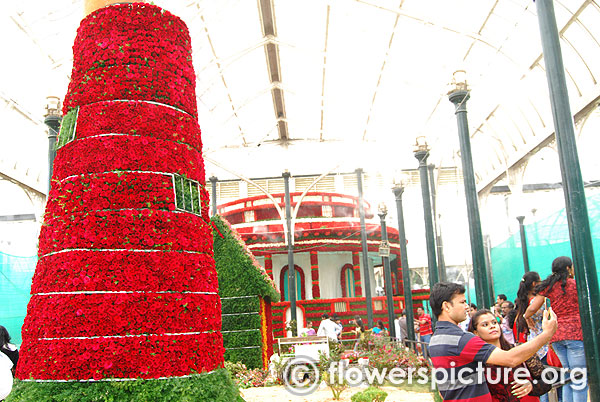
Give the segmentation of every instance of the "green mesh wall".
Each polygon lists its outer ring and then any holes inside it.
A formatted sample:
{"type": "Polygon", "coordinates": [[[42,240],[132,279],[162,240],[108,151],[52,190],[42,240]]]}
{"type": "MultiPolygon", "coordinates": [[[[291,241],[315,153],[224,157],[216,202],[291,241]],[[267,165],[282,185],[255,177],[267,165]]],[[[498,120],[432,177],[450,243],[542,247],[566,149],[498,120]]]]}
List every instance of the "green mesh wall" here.
{"type": "Polygon", "coordinates": [[[31,284],[37,261],[37,257],[21,257],[0,253],[0,324],[6,327],[12,339],[12,343],[20,345],[21,341],[21,328],[23,324],[30,295],[31,284]]]}
{"type": "MultiPolygon", "coordinates": [[[[558,256],[571,256],[571,249],[565,209],[563,209],[535,223],[525,225],[526,237],[530,269],[539,273],[543,280],[551,273],[551,263],[558,256]]],[[[491,249],[491,257],[495,294],[506,294],[509,300],[515,300],[520,280],[524,273],[521,245],[520,234],[516,233],[503,243],[491,249]]],[[[587,196],[587,202],[588,212],[591,229],[596,266],[600,271],[600,194],[587,196]]]]}

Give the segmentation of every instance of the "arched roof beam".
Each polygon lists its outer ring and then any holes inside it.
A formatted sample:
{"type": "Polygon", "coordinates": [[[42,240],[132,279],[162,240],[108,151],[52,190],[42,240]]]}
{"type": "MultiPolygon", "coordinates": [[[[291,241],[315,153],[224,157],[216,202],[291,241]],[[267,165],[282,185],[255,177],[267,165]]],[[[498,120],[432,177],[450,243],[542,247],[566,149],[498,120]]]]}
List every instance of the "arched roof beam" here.
{"type": "Polygon", "coordinates": [[[279,140],[285,142],[289,140],[289,134],[286,119],[286,115],[284,93],[279,85],[282,81],[279,51],[279,46],[274,40],[277,36],[274,8],[273,0],[258,0],[261,27],[263,32],[263,36],[268,40],[264,46],[265,54],[270,82],[274,84],[271,91],[272,95],[275,115],[278,127],[279,140]]]}
{"type": "MultiPolygon", "coordinates": [[[[543,136],[536,136],[540,141],[531,141],[519,151],[514,153],[507,164],[507,169],[517,167],[524,163],[532,156],[555,140],[555,136],[554,127],[547,127],[547,131],[543,136]]],[[[586,101],[579,103],[582,105],[574,115],[574,121],[577,123],[586,117],[592,111],[600,105],[600,89],[598,85],[594,87],[596,90],[594,94],[590,96],[591,100],[586,101]]],[[[478,183],[477,186],[478,192],[482,194],[489,190],[492,186],[505,177],[506,171],[500,171],[495,169],[493,173],[478,183]]]]}
{"type": "MultiPolygon", "coordinates": [[[[224,76],[221,71],[220,76],[221,80],[225,89],[229,103],[231,107],[233,115],[236,119],[238,128],[240,132],[240,136],[242,139],[244,145],[246,145],[246,141],[244,132],[239,122],[239,117],[236,109],[230,92],[226,81],[224,76]]],[[[218,68],[221,70],[219,59],[217,56],[206,22],[203,15],[200,15],[200,18],[203,24],[205,34],[210,47],[212,53],[218,68]]]]}

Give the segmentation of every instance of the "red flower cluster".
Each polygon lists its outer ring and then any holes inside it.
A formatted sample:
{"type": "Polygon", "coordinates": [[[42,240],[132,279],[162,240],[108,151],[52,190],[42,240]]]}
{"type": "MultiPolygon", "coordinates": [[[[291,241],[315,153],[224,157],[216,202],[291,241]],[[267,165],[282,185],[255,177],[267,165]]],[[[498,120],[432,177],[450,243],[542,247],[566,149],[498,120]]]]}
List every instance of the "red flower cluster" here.
{"type": "Polygon", "coordinates": [[[76,129],[76,137],[80,139],[92,136],[115,133],[134,135],[154,138],[188,144],[198,150],[202,149],[200,130],[196,120],[188,114],[169,108],[151,103],[135,101],[121,102],[114,102],[110,101],[81,106],[78,113],[78,123],[76,129]]]}
{"type": "Polygon", "coordinates": [[[144,210],[92,211],[88,213],[79,213],[48,220],[42,227],[39,240],[39,256],[67,249],[136,249],[192,251],[206,253],[212,253],[212,240],[210,228],[202,218],[193,214],[143,209],[144,210]]]}
{"type": "Polygon", "coordinates": [[[19,360],[18,372],[23,379],[32,378],[44,380],[64,379],[69,380],[81,380],[111,378],[155,378],[164,377],[166,372],[173,376],[184,376],[195,372],[210,371],[222,364],[224,351],[221,334],[217,332],[192,335],[166,335],[111,338],[40,340],[28,337],[23,343],[21,348],[36,358],[19,360]]]}
{"type": "Polygon", "coordinates": [[[60,180],[72,175],[77,175],[87,173],[98,173],[110,170],[137,170],[157,172],[174,172],[180,174],[204,184],[205,175],[199,152],[190,146],[153,138],[124,135],[109,135],[82,139],[74,141],[62,147],[54,162],[53,179],[60,180]]]}
{"type": "Polygon", "coordinates": [[[191,49],[189,33],[183,21],[156,6],[139,3],[113,6],[99,10],[91,14],[82,21],[74,45],[74,66],[68,93],[64,101],[63,113],[75,107],[99,101],[121,99],[151,100],[168,104],[182,109],[196,117],[197,113],[195,97],[195,75],[191,61],[191,49]]]}
{"type": "Polygon", "coordinates": [[[64,102],[64,113],[78,106],[77,121],[71,120],[76,136],[58,150],[54,164],[53,181],[39,243],[39,260],[33,282],[17,376],[22,379],[79,380],[110,378],[152,378],[181,376],[215,369],[223,363],[223,349],[217,277],[212,254],[212,232],[208,222],[208,194],[204,186],[205,173],[201,155],[200,129],[196,120],[195,76],[191,62],[189,33],[181,20],[155,6],[136,3],[102,8],[83,19],[74,48],[74,67],[68,93],[64,102]],[[175,210],[174,173],[200,182],[201,215],[175,210]]]}
{"type": "Polygon", "coordinates": [[[201,294],[191,293],[183,294],[146,292],[148,293],[125,293],[33,295],[28,308],[39,310],[39,314],[27,316],[22,331],[29,336],[41,338],[79,337],[154,334],[169,334],[220,330],[221,324],[221,304],[218,294],[201,294]],[[57,322],[56,316],[63,317],[57,322]]]}
{"type": "Polygon", "coordinates": [[[214,259],[209,254],[188,253],[173,251],[160,251],[150,252],[125,250],[121,251],[109,250],[76,250],[45,256],[39,260],[33,280],[32,293],[62,292],[66,289],[73,291],[146,291],[217,292],[218,285],[214,259]]]}
{"type": "Polygon", "coordinates": [[[165,210],[175,210],[175,205],[172,176],[167,174],[155,174],[140,172],[107,172],[82,176],[76,176],[52,183],[49,200],[46,207],[46,220],[78,212],[94,210],[136,208],[150,208],[165,210]]]}

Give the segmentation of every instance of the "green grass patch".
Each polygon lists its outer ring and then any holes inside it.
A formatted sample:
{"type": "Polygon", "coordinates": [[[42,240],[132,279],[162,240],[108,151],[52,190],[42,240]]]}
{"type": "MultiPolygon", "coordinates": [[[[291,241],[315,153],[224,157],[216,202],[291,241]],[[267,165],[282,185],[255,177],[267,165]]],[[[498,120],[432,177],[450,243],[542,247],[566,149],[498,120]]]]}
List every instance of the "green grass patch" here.
{"type": "Polygon", "coordinates": [[[175,378],[160,380],[109,381],[87,382],[47,382],[15,381],[12,393],[6,398],[4,402],[237,402],[242,401],[237,387],[233,382],[228,371],[223,368],[207,374],[202,374],[187,378],[175,378]]]}

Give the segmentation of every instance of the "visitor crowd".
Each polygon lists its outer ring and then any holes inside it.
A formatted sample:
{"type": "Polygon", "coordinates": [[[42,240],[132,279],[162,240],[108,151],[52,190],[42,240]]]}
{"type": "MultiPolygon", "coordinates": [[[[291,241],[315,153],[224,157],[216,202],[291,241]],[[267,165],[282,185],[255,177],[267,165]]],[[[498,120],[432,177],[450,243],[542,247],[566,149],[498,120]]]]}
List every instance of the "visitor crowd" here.
{"type": "Polygon", "coordinates": [[[548,380],[553,377],[544,372],[557,365],[569,370],[568,381],[562,387],[562,402],[578,402],[587,401],[588,393],[586,374],[586,364],[573,264],[569,257],[557,257],[552,264],[552,273],[543,282],[537,272],[528,272],[522,277],[514,304],[502,294],[498,296],[492,310],[477,310],[476,306],[467,304],[464,286],[455,283],[441,282],[434,285],[430,295],[430,306],[437,319],[435,330],[429,342],[429,351],[434,368],[439,390],[445,401],[463,400],[478,401],[548,401],[548,394],[553,384],[548,380]],[[479,376],[478,367],[485,371],[485,376],[479,376]],[[517,375],[524,374],[524,378],[517,375]]]}

